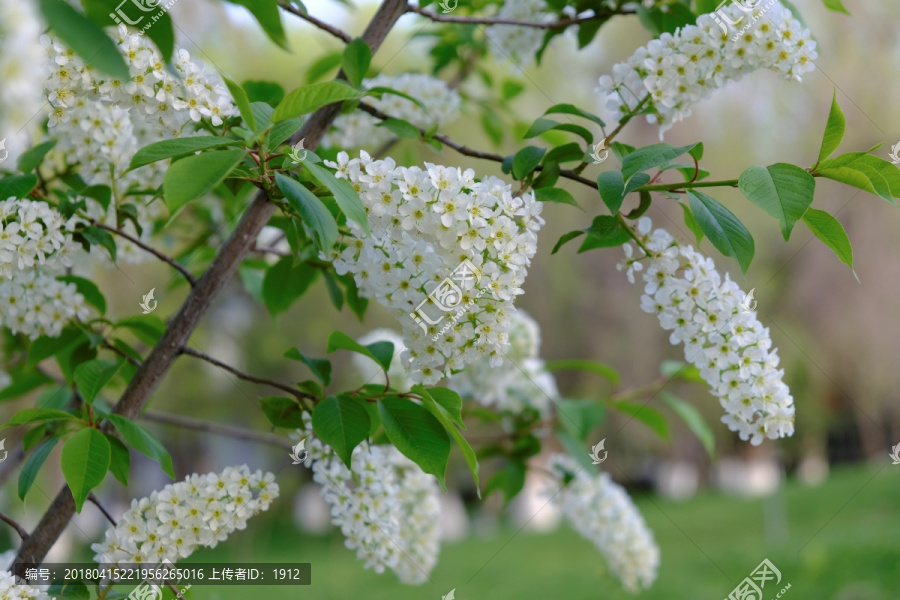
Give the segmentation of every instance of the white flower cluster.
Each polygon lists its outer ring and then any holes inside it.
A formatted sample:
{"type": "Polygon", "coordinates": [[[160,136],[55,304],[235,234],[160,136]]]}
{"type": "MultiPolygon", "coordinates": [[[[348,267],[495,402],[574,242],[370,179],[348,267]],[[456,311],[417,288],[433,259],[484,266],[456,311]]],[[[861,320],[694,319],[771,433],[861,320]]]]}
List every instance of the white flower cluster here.
{"type": "Polygon", "coordinates": [[[801,80],[801,75],[814,69],[816,43],[788,9],[774,0],[765,6],[757,6],[750,12],[745,12],[735,3],[729,3],[721,8],[735,23],[735,31],[723,29],[711,15],[701,15],[695,24],[678,29],[675,34],[664,33],[636,51],[627,61],[614,65],[611,76],[601,76],[597,91],[607,99],[607,105],[617,119],[630,112],[649,94],[651,103],[658,113],[647,115],[648,121],[660,123],[660,136],[675,123],[689,117],[694,105],[707,98],[716,90],[759,69],[773,70],[787,79],[801,80]]]}
{"type": "MultiPolygon", "coordinates": [[[[398,95],[384,93],[381,98],[375,98],[366,101],[374,107],[390,116],[403,119],[422,129],[428,130],[435,125],[441,127],[456,120],[460,113],[461,98],[457,91],[449,88],[445,82],[437,78],[423,74],[406,73],[396,76],[380,75],[362,82],[366,88],[387,87],[408,95],[422,102],[424,109],[411,101],[398,95]]],[[[324,147],[352,148],[369,147],[378,147],[393,139],[394,135],[388,128],[376,126],[381,122],[373,116],[360,110],[337,116],[332,128],[324,137],[322,143],[324,147]]]]}
{"type": "Polygon", "coordinates": [[[360,159],[350,159],[345,151],[338,154],[338,163],[326,162],[337,169],[337,176],[348,180],[359,193],[367,213],[372,235],[367,235],[354,223],[350,223],[354,233],[343,252],[335,249],[330,257],[338,274],[352,273],[361,293],[391,310],[401,324],[407,349],[402,358],[412,381],[430,384],[441,380],[449,369],[456,370],[471,362],[489,358],[492,364],[499,365],[508,345],[508,332],[515,296],[524,292],[521,288],[537,246],[537,232],[545,222],[540,216],[542,205],[530,193],[514,196],[510,185],[492,175],[475,182],[474,171],[425,163],[427,169],[398,167],[392,159],[374,161],[363,151],[360,159]]]}
{"type": "Polygon", "coordinates": [[[41,336],[58,337],[65,324],[73,318],[86,319],[89,315],[89,309],[82,294],[78,293],[75,284],[62,282],[42,271],[33,270],[15,274],[11,279],[0,279],[0,327],[8,327],[13,334],[21,333],[35,339],[41,336]]]}
{"type": "Polygon", "coordinates": [[[226,468],[222,473],[192,474],[182,482],[167,485],[160,491],[155,491],[148,497],[133,500],[130,508],[119,521],[118,525],[107,530],[104,542],[93,544],[91,548],[96,554],[93,559],[100,564],[115,564],[140,563],[158,564],[166,560],[173,562],[187,557],[200,547],[214,547],[231,533],[245,528],[247,519],[267,509],[278,495],[279,490],[272,473],[252,472],[246,465],[226,468]]]}
{"type": "Polygon", "coordinates": [[[354,449],[351,459],[352,473],[326,444],[315,438],[309,415],[304,413],[305,427],[291,434],[295,441],[306,438],[309,458],[305,464],[311,465],[314,481],[322,486],[322,496],[331,506],[333,524],[340,527],[348,549],[355,550],[358,558],[365,561],[364,566],[380,574],[390,567],[404,584],[420,584],[426,581],[438,558],[440,531],[439,488],[434,477],[425,473],[414,463],[392,446],[371,445],[365,441],[354,449]]]}
{"type": "Polygon", "coordinates": [[[540,328],[537,322],[523,311],[517,310],[512,314],[509,332],[509,349],[500,367],[492,367],[481,360],[476,362],[450,377],[448,386],[462,396],[471,398],[485,406],[518,414],[529,408],[536,410],[544,418],[550,417],[555,401],[560,399],[554,376],[544,368],[545,362],[539,357],[540,337],[540,328]]]}
{"type": "Polygon", "coordinates": [[[70,231],[72,223],[65,220],[63,216],[44,202],[11,197],[5,200],[0,200],[0,280],[11,278],[15,272],[28,271],[40,266],[50,269],[55,269],[72,266],[71,254],[78,249],[72,240],[70,231]]]}
{"type": "Polygon", "coordinates": [[[41,119],[35,117],[42,103],[41,91],[44,74],[42,61],[43,53],[38,40],[44,27],[39,19],[35,3],[31,0],[0,0],[0,171],[15,168],[19,156],[29,145],[29,134],[39,126],[41,119]]]}
{"type": "MultiPolygon", "coordinates": [[[[491,52],[497,60],[504,61],[510,60],[519,68],[523,68],[531,64],[545,36],[545,29],[512,25],[492,25],[486,29],[486,36],[489,41],[491,52]]],[[[504,2],[496,18],[535,22],[549,22],[555,18],[548,10],[548,6],[545,0],[516,0],[504,2]]]]}
{"type": "Polygon", "coordinates": [[[711,259],[702,255],[691,246],[681,244],[663,229],[652,230],[651,220],[645,217],[638,221],[638,231],[644,244],[652,253],[644,270],[644,258],[633,258],[633,248],[629,243],[624,246],[627,259],[618,267],[628,269],[628,279],[634,282],[634,271],[643,271],[644,289],[640,305],[644,311],[656,314],[663,328],[672,332],[669,339],[671,344],[683,343],[686,360],[695,365],[726,412],[722,419],[732,431],[739,432],[741,439],[758,446],[765,436],[772,439],[793,435],[794,407],[789,388],[782,380],[785,371],[778,369],[779,359],[777,349],[773,349],[768,329],[757,319],[756,312],[741,307],[745,295],[727,273],[722,277],[711,259]]]}
{"type": "Polygon", "coordinates": [[[0,600],[50,600],[49,596],[38,588],[33,586],[21,583],[17,583],[15,577],[12,572],[5,570],[0,570],[0,600]]]}
{"type": "Polygon", "coordinates": [[[660,552],[652,533],[626,491],[612,480],[608,473],[590,473],[581,468],[572,457],[561,454],[554,454],[549,458],[550,467],[555,476],[554,486],[548,489],[547,493],[576,531],[583,537],[593,543],[606,560],[612,573],[619,579],[626,590],[635,593],[647,588],[655,581],[660,560],[660,552]]]}

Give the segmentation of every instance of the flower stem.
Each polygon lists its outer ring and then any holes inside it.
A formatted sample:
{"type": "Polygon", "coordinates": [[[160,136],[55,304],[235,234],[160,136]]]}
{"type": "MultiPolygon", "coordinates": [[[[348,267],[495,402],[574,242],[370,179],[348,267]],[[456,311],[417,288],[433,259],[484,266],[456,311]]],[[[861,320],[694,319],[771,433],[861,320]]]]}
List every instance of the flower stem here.
{"type": "Polygon", "coordinates": [[[638,192],[647,191],[663,191],[682,192],[686,189],[705,187],[734,187],[738,185],[738,179],[733,179],[729,180],[689,182],[653,185],[642,186],[634,191],[638,192]]]}

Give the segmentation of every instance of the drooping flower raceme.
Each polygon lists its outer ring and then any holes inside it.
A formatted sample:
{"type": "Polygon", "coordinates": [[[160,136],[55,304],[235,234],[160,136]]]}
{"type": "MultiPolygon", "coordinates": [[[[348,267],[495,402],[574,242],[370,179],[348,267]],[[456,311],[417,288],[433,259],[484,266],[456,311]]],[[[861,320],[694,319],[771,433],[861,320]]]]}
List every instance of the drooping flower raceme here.
{"type": "Polygon", "coordinates": [[[665,33],[637,50],[627,61],[614,65],[611,76],[601,76],[597,90],[607,101],[607,105],[617,119],[633,111],[648,94],[658,114],[647,114],[648,122],[659,122],[661,135],[675,123],[689,117],[694,105],[707,98],[716,90],[759,69],[773,70],[787,79],[801,80],[802,74],[814,69],[816,43],[789,10],[776,1],[745,12],[735,3],[729,3],[721,8],[735,21],[734,30],[728,30],[710,15],[700,15],[696,24],[680,28],[673,34],[665,33]]]}
{"type": "Polygon", "coordinates": [[[627,591],[634,593],[647,588],[655,581],[660,560],[660,552],[652,533],[626,491],[611,479],[608,473],[596,473],[585,471],[570,455],[554,454],[549,459],[550,468],[554,474],[554,485],[547,489],[547,494],[576,531],[584,538],[592,542],[605,559],[610,569],[627,591]]]}
{"type": "MultiPolygon", "coordinates": [[[[403,119],[425,130],[435,126],[441,127],[456,120],[460,113],[461,98],[457,91],[449,88],[445,82],[437,78],[423,74],[408,73],[395,76],[380,75],[362,82],[366,88],[387,87],[408,95],[420,101],[424,108],[401,96],[384,93],[381,98],[367,99],[368,103],[382,112],[394,117],[403,119]]],[[[341,148],[379,147],[393,138],[394,134],[388,128],[376,126],[381,122],[373,116],[360,111],[337,116],[332,128],[324,137],[322,143],[324,147],[335,146],[341,148]]]]}
{"type": "Polygon", "coordinates": [[[473,361],[487,359],[498,366],[508,345],[508,330],[515,296],[521,294],[528,267],[536,250],[537,232],[545,222],[540,216],[542,206],[529,192],[517,198],[508,184],[492,175],[476,182],[472,171],[426,163],[426,169],[398,167],[392,159],[374,161],[363,151],[360,159],[350,160],[346,152],[339,153],[337,163],[329,162],[339,177],[347,179],[359,193],[367,213],[371,234],[367,234],[356,224],[351,222],[353,236],[343,240],[348,246],[342,251],[335,249],[330,257],[338,274],[352,273],[362,295],[373,297],[395,314],[402,327],[407,349],[402,358],[413,382],[430,384],[440,380],[448,369],[456,370],[473,361]]]}
{"type": "MultiPolygon", "coordinates": [[[[41,269],[15,273],[11,279],[0,279],[0,327],[8,327],[13,334],[23,334],[33,339],[43,336],[56,337],[60,335],[65,324],[73,318],[86,319],[89,315],[89,309],[82,294],[78,293],[75,283],[63,283],[41,269]]],[[[0,388],[3,377],[0,373],[0,388]]]]}
{"type": "Polygon", "coordinates": [[[309,413],[303,413],[305,427],[292,435],[295,441],[306,438],[309,457],[305,464],[311,466],[314,481],[322,485],[322,497],[331,505],[332,523],[341,528],[347,549],[355,550],[358,558],[365,561],[364,566],[380,574],[388,567],[396,573],[402,583],[419,584],[426,581],[438,558],[440,530],[439,489],[435,478],[425,472],[391,445],[372,445],[365,441],[354,449],[351,459],[352,474],[330,447],[314,437],[309,413]]]}
{"type": "Polygon", "coordinates": [[[31,0],[0,0],[0,171],[15,169],[20,154],[29,147],[30,134],[40,126],[41,117],[35,118],[43,102],[41,89],[44,78],[43,53],[38,40],[44,27],[39,19],[36,4],[31,0]]]}
{"type": "Polygon", "coordinates": [[[96,563],[111,565],[147,563],[157,564],[167,560],[173,562],[187,557],[200,547],[214,547],[234,531],[244,529],[249,518],[267,509],[278,495],[279,490],[272,473],[252,472],[246,465],[227,468],[220,474],[191,475],[181,482],[167,485],[160,491],[155,491],[148,497],[133,500],[131,506],[114,527],[107,530],[104,542],[91,545],[96,563]]]}
{"type": "Polygon", "coordinates": [[[36,587],[26,584],[16,582],[16,579],[12,572],[5,570],[0,570],[0,600],[51,600],[48,595],[36,587]]]}
{"type": "MultiPolygon", "coordinates": [[[[532,63],[545,35],[545,30],[538,28],[513,25],[492,25],[486,29],[486,35],[491,52],[497,60],[503,62],[511,60],[518,68],[524,68],[532,63]]],[[[548,22],[554,19],[545,0],[516,0],[504,2],[496,18],[533,22],[548,22]]]]}
{"type": "Polygon", "coordinates": [[[731,430],[739,433],[741,439],[757,445],[765,438],[775,439],[793,435],[794,407],[789,389],[782,379],[785,371],[778,368],[779,360],[777,349],[773,349],[768,329],[759,322],[755,312],[741,305],[745,295],[727,274],[721,276],[711,259],[702,255],[689,245],[681,244],[663,229],[652,230],[650,218],[639,219],[638,228],[644,246],[655,254],[647,259],[636,258],[631,244],[625,244],[626,260],[618,266],[628,269],[628,279],[634,282],[634,272],[641,270],[644,284],[641,306],[644,311],[656,314],[663,328],[672,332],[669,339],[672,344],[683,344],[686,360],[696,366],[726,412],[722,420],[731,430]]]}
{"type": "Polygon", "coordinates": [[[469,397],[488,407],[517,414],[528,408],[534,409],[544,418],[549,417],[559,396],[555,378],[544,367],[546,363],[539,357],[540,329],[536,321],[523,311],[517,310],[512,313],[509,334],[509,348],[501,366],[493,367],[482,361],[476,361],[449,378],[448,386],[462,396],[469,397]]]}
{"type": "Polygon", "coordinates": [[[45,202],[10,197],[0,202],[0,280],[11,278],[16,271],[29,271],[38,266],[54,269],[72,266],[71,254],[78,249],[71,238],[71,224],[45,202]]]}

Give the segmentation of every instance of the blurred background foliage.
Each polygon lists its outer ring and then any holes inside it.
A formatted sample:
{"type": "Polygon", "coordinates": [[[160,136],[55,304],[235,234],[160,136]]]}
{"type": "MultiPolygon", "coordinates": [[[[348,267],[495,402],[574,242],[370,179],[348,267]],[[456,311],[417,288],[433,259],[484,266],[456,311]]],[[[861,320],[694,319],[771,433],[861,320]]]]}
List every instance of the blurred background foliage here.
{"type": "MultiPolygon", "coordinates": [[[[755,287],[760,321],[769,326],[797,406],[796,434],[785,441],[751,448],[720,424],[721,409],[702,385],[677,382],[666,388],[695,405],[713,427],[718,459],[714,462],[682,423],[671,417],[671,443],[662,442],[642,423],[612,413],[591,437],[592,444],[605,437],[609,458],[602,466],[633,492],[663,551],[660,578],[641,598],[723,597],[766,556],[780,568],[794,598],[889,599],[900,589],[898,522],[900,467],[891,467],[886,451],[900,440],[897,297],[900,293],[900,225],[895,208],[867,193],[819,178],[814,206],[837,215],[853,243],[858,279],[801,225],[785,245],[775,222],[733,189],[712,194],[748,225],[756,240],[757,256],[746,277],[704,240],[702,248],[747,291],[755,287]],[[727,484],[736,477],[755,478],[748,465],[774,465],[774,474],[761,467],[761,485],[727,484]],[[739,492],[766,494],[758,499],[737,498],[739,492]]],[[[265,598],[437,598],[456,586],[458,598],[545,596],[573,598],[626,597],[590,545],[566,528],[552,534],[516,531],[527,518],[505,522],[497,496],[478,503],[461,457],[454,452],[447,482],[466,501],[471,539],[446,545],[430,585],[404,589],[391,574],[374,575],[343,548],[340,533],[301,533],[294,514],[314,511],[314,502],[293,506],[298,490],[311,485],[307,469],[292,467],[280,449],[147,422],[171,452],[178,477],[240,463],[275,471],[283,494],[270,512],[219,548],[194,555],[192,561],[235,560],[312,562],[314,584],[308,588],[194,588],[191,597],[225,600],[263,593],[265,598]]],[[[817,68],[799,85],[762,71],[718,93],[666,135],[674,146],[703,141],[707,149],[702,164],[716,179],[736,178],[747,166],[785,161],[807,166],[815,161],[833,89],[848,119],[842,152],[900,141],[899,39],[896,34],[900,3],[845,0],[852,18],[825,9],[819,0],[794,1],[819,42],[817,68]]],[[[549,255],[560,234],[583,227],[604,209],[597,193],[566,181],[584,211],[562,204],[546,205],[539,249],[518,304],[541,323],[543,359],[583,358],[611,364],[622,373],[622,388],[639,387],[658,379],[662,360],[683,358],[652,317],[639,310],[640,290],[616,270],[620,249],[576,253],[575,244],[549,255]]],[[[512,154],[530,123],[554,103],[569,102],[604,115],[593,90],[598,77],[650,38],[635,17],[615,17],[590,46],[578,52],[574,36],[564,35],[553,41],[539,68],[520,69],[489,58],[481,62],[488,77],[473,75],[460,87],[467,99],[463,116],[444,132],[470,147],[512,154]],[[483,130],[484,106],[497,136],[499,145],[483,130]],[[487,103],[503,89],[516,93],[501,105],[487,103]]],[[[356,337],[378,326],[394,327],[391,317],[373,302],[363,324],[346,308],[333,308],[321,277],[290,310],[273,320],[251,295],[253,272],[245,272],[244,282],[233,280],[191,339],[192,346],[247,372],[281,381],[306,380],[305,366],[281,356],[295,345],[307,356],[324,357],[328,334],[336,328],[356,337]]],[[[279,50],[240,8],[204,0],[181,0],[173,9],[180,45],[236,81],[271,80],[289,89],[306,82],[314,62],[342,48],[335,39],[285,14],[292,54],[279,50]]],[[[154,395],[150,409],[266,431],[269,427],[258,400],[277,391],[243,382],[207,364],[183,356],[154,395]]],[[[113,318],[138,314],[140,297],[155,286],[162,320],[175,313],[188,291],[162,264],[148,262],[95,273],[113,318]]],[[[374,59],[371,74],[431,71],[432,23],[407,14],[374,59]]],[[[47,468],[27,498],[28,519],[15,499],[15,477],[4,485],[0,506],[31,528],[63,481],[55,469],[47,468]]],[[[390,153],[400,163],[438,162],[501,176],[498,165],[403,140],[390,153]]],[[[76,518],[50,558],[64,561],[100,536],[105,523],[91,506],[76,518]]],[[[375,5],[308,1],[309,12],[357,35],[374,11],[375,5]]],[[[610,386],[594,374],[559,372],[560,393],[569,398],[604,398],[610,386]]],[[[136,455],[131,494],[137,498],[166,484],[158,466],[136,455]]],[[[690,239],[677,206],[658,196],[647,215],[680,238],[690,239]]],[[[658,141],[657,127],[636,119],[618,140],[638,147],[658,141]]],[[[116,515],[131,501],[116,481],[108,477],[99,493],[116,515]]],[[[347,355],[335,356],[337,386],[357,383],[347,355]]],[[[165,238],[176,249],[187,234],[176,224],[165,238]]],[[[15,446],[20,431],[10,429],[7,448],[15,446]]],[[[588,177],[613,166],[609,163],[588,169],[588,177]]],[[[484,482],[495,467],[489,460],[482,467],[484,482]]],[[[657,398],[650,405],[673,415],[657,398]]]]}

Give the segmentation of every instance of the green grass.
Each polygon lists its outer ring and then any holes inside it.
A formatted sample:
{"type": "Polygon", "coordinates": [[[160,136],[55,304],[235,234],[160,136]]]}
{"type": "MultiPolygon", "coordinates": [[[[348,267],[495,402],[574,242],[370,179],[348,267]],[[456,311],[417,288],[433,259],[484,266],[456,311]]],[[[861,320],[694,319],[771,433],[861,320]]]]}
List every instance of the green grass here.
{"type": "MultiPolygon", "coordinates": [[[[303,587],[253,586],[195,586],[188,597],[199,600],[361,599],[370,600],[437,600],[455,587],[458,600],[520,598],[582,600],[636,598],[649,600],[722,599],[766,557],[782,572],[782,586],[791,583],[785,599],[896,600],[900,586],[900,467],[880,465],[835,470],[827,482],[812,489],[790,481],[782,495],[763,500],[743,500],[709,492],[682,503],[651,497],[638,498],[638,503],[662,550],[659,577],[651,589],[636,595],[627,594],[609,574],[603,560],[593,546],[565,525],[552,534],[518,533],[507,526],[493,534],[443,546],[438,566],[424,586],[402,586],[392,573],[373,574],[344,547],[340,533],[326,537],[309,537],[298,532],[292,524],[266,514],[217,548],[196,553],[190,562],[309,562],[312,566],[312,585],[303,587]],[[773,527],[767,540],[765,517],[768,512],[786,522],[786,527],[773,527]]],[[[763,600],[773,600],[780,587],[765,595],[763,600]]]]}

